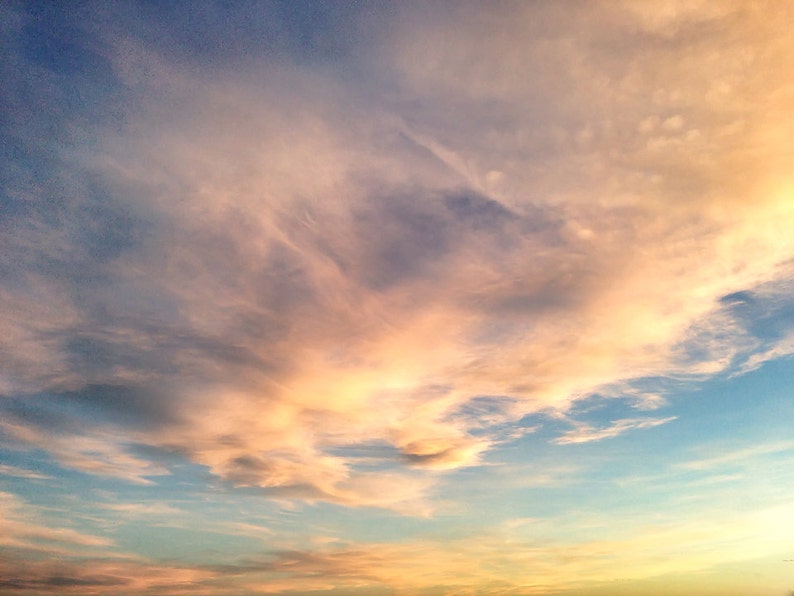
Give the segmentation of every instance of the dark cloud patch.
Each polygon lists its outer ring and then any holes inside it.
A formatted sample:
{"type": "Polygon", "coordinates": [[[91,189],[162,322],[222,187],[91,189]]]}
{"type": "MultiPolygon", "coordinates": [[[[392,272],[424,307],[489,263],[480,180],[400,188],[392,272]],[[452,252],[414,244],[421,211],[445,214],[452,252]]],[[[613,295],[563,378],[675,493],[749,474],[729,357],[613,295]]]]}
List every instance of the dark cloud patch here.
{"type": "Polygon", "coordinates": [[[520,222],[518,226],[521,234],[528,235],[541,235],[546,246],[550,248],[562,246],[565,242],[561,233],[561,230],[565,223],[564,218],[552,207],[542,207],[529,203],[522,206],[520,217],[520,222]]]}
{"type": "MultiPolygon", "coordinates": [[[[356,243],[356,255],[343,254],[340,262],[359,261],[358,271],[367,286],[382,292],[402,284],[409,285],[418,280],[443,279],[449,269],[455,267],[454,260],[464,253],[482,262],[485,268],[504,273],[504,280],[514,279],[515,283],[503,283],[504,297],[492,289],[488,290],[487,307],[506,314],[530,312],[568,306],[580,296],[579,285],[592,277],[584,258],[550,267],[547,254],[539,255],[535,263],[530,252],[534,246],[546,249],[564,244],[560,232],[563,221],[551,210],[524,204],[520,214],[473,190],[458,189],[442,193],[420,190],[395,192],[387,195],[373,195],[352,211],[352,234],[356,243]],[[520,270],[511,271],[519,252],[525,252],[520,270]],[[499,261],[502,255],[512,259],[505,263],[499,261]],[[532,278],[532,285],[520,280],[532,278]],[[544,271],[529,274],[543,267],[544,271]]],[[[473,300],[484,300],[473,287],[473,300]]]]}
{"type": "Polygon", "coordinates": [[[563,275],[553,275],[541,283],[531,287],[516,287],[500,296],[495,297],[491,305],[495,311],[507,315],[533,315],[552,310],[561,310],[575,306],[578,301],[584,299],[582,286],[586,284],[586,275],[577,276],[563,275]]]}
{"type": "Polygon", "coordinates": [[[132,346],[126,346],[122,343],[88,335],[73,334],[65,338],[63,346],[73,370],[88,378],[112,374],[117,367],[123,367],[128,370],[147,370],[150,374],[158,372],[167,373],[171,367],[156,354],[138,349],[132,346]]]}
{"type": "Polygon", "coordinates": [[[550,228],[546,218],[536,214],[538,219],[525,222],[517,215],[496,201],[469,190],[460,190],[441,194],[424,191],[396,192],[386,196],[371,196],[363,206],[353,212],[353,233],[362,252],[364,276],[367,285],[378,290],[384,290],[422,276],[443,275],[444,259],[471,243],[501,248],[516,243],[527,226],[538,231],[550,228]]]}
{"type": "Polygon", "coordinates": [[[2,410],[9,420],[14,420],[47,433],[64,434],[74,433],[79,434],[87,428],[96,428],[112,424],[122,429],[139,429],[152,430],[175,421],[177,417],[175,403],[169,400],[168,394],[147,388],[105,385],[89,385],[77,391],[40,393],[3,399],[2,410]]]}
{"type": "Polygon", "coordinates": [[[131,583],[127,578],[108,576],[94,576],[56,575],[44,577],[26,576],[0,577],[0,588],[9,590],[42,591],[57,593],[64,589],[83,588],[101,588],[127,585],[131,583]]]}
{"type": "Polygon", "coordinates": [[[356,234],[366,251],[363,256],[366,264],[364,276],[368,285],[378,290],[386,290],[395,285],[426,273],[431,266],[437,263],[451,250],[450,223],[435,207],[434,202],[426,197],[394,196],[372,199],[366,208],[356,214],[354,224],[356,234]]]}
{"type": "Polygon", "coordinates": [[[176,421],[175,405],[168,393],[146,388],[106,385],[91,385],[78,391],[65,393],[59,396],[58,400],[67,403],[87,419],[95,423],[113,423],[125,427],[132,427],[150,430],[176,421]]]}
{"type": "Polygon", "coordinates": [[[107,267],[120,257],[141,247],[155,232],[155,222],[146,219],[133,211],[122,196],[115,195],[112,190],[104,188],[93,176],[86,172],[81,184],[71,197],[62,197],[67,204],[73,201],[73,205],[59,224],[72,249],[72,254],[63,257],[64,272],[71,275],[75,280],[104,279],[110,275],[107,267]]]}
{"type": "Polygon", "coordinates": [[[170,593],[169,588],[186,588],[185,582],[179,587],[175,581],[172,586],[166,581],[158,581],[159,578],[167,577],[166,573],[174,568],[115,559],[92,559],[72,557],[54,557],[49,560],[40,560],[36,558],[23,557],[9,553],[7,557],[0,558],[0,592],[14,594],[121,594],[139,593],[143,590],[149,592],[145,586],[141,587],[141,578],[147,578],[163,591],[156,589],[157,593],[170,593]]]}
{"type": "Polygon", "coordinates": [[[230,461],[227,469],[226,478],[233,483],[237,484],[252,485],[257,485],[261,483],[262,478],[265,478],[272,474],[273,466],[268,462],[262,458],[251,455],[247,455],[237,457],[230,461]]]}
{"type": "Polygon", "coordinates": [[[403,452],[401,455],[403,460],[410,465],[418,467],[432,467],[436,465],[445,463],[451,460],[454,460],[457,453],[457,449],[452,448],[439,451],[435,453],[424,454],[409,453],[403,452]]]}
{"type": "Polygon", "coordinates": [[[57,588],[89,587],[96,586],[122,586],[130,583],[128,579],[110,576],[93,576],[91,575],[79,577],[66,575],[55,575],[45,578],[40,582],[42,586],[57,588]]]}
{"type": "Polygon", "coordinates": [[[255,330],[260,334],[285,333],[289,330],[283,326],[287,323],[283,317],[313,310],[321,299],[308,271],[302,255],[281,243],[273,243],[266,257],[259,263],[247,282],[252,282],[252,302],[257,308],[256,312],[241,313],[248,331],[241,327],[240,331],[247,334],[255,330]],[[251,318],[261,319],[258,323],[251,318]]]}
{"type": "MultiPolygon", "coordinates": [[[[255,312],[243,311],[232,316],[232,327],[222,334],[211,335],[191,330],[189,326],[168,325],[156,319],[109,319],[104,323],[105,329],[99,333],[71,334],[65,341],[65,347],[73,370],[86,379],[110,379],[132,375],[148,379],[153,383],[169,384],[179,378],[191,378],[195,381],[214,379],[219,372],[224,376],[235,370],[240,376],[253,369],[264,374],[279,374],[290,368],[288,360],[277,349],[269,352],[258,349],[257,341],[271,340],[275,342],[281,337],[279,327],[268,325],[266,316],[258,317],[255,312]],[[136,336],[137,340],[129,341],[128,335],[136,336]],[[252,319],[247,325],[246,316],[252,319]]],[[[102,317],[109,317],[114,313],[103,313],[102,317]]],[[[101,331],[102,323],[96,323],[101,331]]]]}
{"type": "Polygon", "coordinates": [[[141,245],[153,225],[137,217],[106,190],[99,188],[92,190],[90,199],[77,207],[74,219],[82,224],[72,231],[74,241],[80,243],[91,260],[103,263],[117,258],[125,252],[141,245]]]}
{"type": "Polygon", "coordinates": [[[493,232],[501,231],[506,223],[517,220],[517,216],[498,202],[469,191],[468,193],[452,194],[443,197],[443,204],[457,220],[474,230],[483,230],[493,232]]]}
{"type": "MultiPolygon", "coordinates": [[[[155,331],[150,335],[146,335],[147,325],[131,326],[129,321],[111,321],[104,324],[100,323],[96,325],[95,330],[76,330],[63,338],[62,348],[72,372],[86,379],[100,379],[139,373],[152,378],[165,377],[178,372],[177,362],[186,350],[197,351],[196,342],[180,338],[176,330],[155,331]],[[145,339],[137,342],[125,336],[125,330],[145,339]],[[175,333],[169,337],[168,331],[175,333]]],[[[110,313],[86,312],[87,319],[106,319],[110,313]]]]}
{"type": "Polygon", "coordinates": [[[0,411],[3,419],[9,422],[36,429],[48,433],[61,434],[78,434],[85,428],[85,422],[74,412],[69,410],[65,403],[59,400],[57,394],[36,394],[12,397],[8,396],[0,400],[0,411]]]}
{"type": "Polygon", "coordinates": [[[489,322],[481,331],[481,339],[487,341],[498,340],[511,334],[516,320],[527,321],[533,317],[579,307],[589,299],[594,288],[603,281],[603,266],[588,257],[566,259],[544,255],[533,256],[530,244],[524,259],[504,272],[501,284],[487,292],[474,292],[470,298],[473,307],[489,314],[489,322]]]}

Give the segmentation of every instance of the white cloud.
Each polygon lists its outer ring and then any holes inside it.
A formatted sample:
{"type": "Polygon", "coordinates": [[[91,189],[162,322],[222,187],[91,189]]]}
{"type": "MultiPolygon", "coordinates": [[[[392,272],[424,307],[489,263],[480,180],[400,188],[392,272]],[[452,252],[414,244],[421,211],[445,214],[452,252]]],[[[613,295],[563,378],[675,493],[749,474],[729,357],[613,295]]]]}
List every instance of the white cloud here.
{"type": "Polygon", "coordinates": [[[677,417],[673,416],[664,418],[641,418],[617,420],[612,422],[609,426],[598,428],[585,424],[577,424],[575,428],[566,432],[561,436],[551,442],[558,444],[575,444],[601,440],[609,438],[613,438],[630,430],[652,428],[675,420],[677,417]]]}

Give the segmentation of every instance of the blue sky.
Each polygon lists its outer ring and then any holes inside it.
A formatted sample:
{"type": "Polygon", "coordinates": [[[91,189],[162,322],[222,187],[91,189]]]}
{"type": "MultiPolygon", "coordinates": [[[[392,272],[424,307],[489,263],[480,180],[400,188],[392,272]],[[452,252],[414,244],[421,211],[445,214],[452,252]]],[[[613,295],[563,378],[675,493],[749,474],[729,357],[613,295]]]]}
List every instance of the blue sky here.
{"type": "Polygon", "coordinates": [[[0,588],[8,594],[758,594],[789,594],[792,583],[794,312],[794,182],[790,170],[794,116],[789,9],[781,3],[457,2],[23,3],[2,5],[2,188],[0,206],[0,588]]]}

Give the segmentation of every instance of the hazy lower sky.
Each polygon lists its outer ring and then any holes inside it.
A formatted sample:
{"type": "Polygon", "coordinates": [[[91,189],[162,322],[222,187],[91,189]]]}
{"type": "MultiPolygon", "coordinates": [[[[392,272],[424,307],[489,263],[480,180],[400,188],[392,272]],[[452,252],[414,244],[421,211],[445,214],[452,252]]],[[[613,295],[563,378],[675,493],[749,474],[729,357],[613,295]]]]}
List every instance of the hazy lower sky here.
{"type": "Polygon", "coordinates": [[[199,595],[584,595],[787,596],[794,586],[794,4],[786,1],[627,1],[205,2],[3,2],[0,6],[0,587],[2,594],[199,595]]]}

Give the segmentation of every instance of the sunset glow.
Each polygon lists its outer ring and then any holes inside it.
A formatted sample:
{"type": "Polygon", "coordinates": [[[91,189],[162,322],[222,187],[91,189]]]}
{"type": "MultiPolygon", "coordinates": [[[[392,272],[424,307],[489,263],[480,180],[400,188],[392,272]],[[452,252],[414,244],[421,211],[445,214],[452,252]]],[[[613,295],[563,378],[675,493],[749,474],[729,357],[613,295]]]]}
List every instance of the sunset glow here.
{"type": "Polygon", "coordinates": [[[794,4],[781,1],[593,1],[207,2],[7,2],[0,4],[2,35],[0,249],[0,594],[199,595],[585,595],[788,596],[794,592],[794,40],[794,4]]]}

